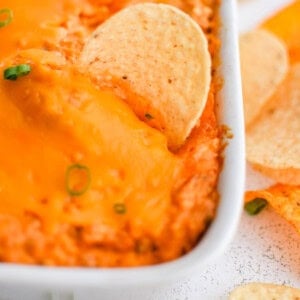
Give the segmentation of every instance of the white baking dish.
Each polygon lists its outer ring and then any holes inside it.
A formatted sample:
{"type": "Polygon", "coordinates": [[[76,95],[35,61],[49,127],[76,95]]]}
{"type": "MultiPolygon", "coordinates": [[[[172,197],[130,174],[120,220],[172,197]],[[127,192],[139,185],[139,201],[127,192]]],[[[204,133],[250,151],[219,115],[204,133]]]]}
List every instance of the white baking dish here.
{"type": "Polygon", "coordinates": [[[159,287],[193,273],[196,269],[200,270],[206,264],[222,253],[232,238],[238,223],[243,200],[245,163],[244,154],[244,135],[242,102],[239,67],[239,62],[236,21],[237,21],[235,0],[224,0],[220,10],[222,47],[221,52],[221,63],[219,72],[224,80],[224,86],[218,97],[219,116],[220,122],[230,127],[234,137],[230,140],[224,154],[224,166],[219,182],[220,202],[216,218],[205,235],[192,252],[172,262],[154,266],[135,268],[99,269],[77,268],[50,268],[34,266],[28,266],[5,264],[0,264],[0,299],[26,300],[47,299],[58,299],[62,300],[81,299],[91,300],[96,299],[133,299],[136,294],[135,299],[148,299],[146,295],[153,287],[159,287]]]}

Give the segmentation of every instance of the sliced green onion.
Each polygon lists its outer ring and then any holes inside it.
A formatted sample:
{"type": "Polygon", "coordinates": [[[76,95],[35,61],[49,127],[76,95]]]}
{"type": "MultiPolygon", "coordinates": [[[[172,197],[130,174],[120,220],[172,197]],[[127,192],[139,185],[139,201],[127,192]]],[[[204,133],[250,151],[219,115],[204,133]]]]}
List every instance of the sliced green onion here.
{"type": "Polygon", "coordinates": [[[0,9],[0,16],[5,15],[7,16],[5,20],[0,21],[0,28],[3,27],[7,26],[8,25],[12,22],[13,17],[13,13],[12,10],[5,8],[4,9],[0,9]]]}
{"type": "Polygon", "coordinates": [[[245,207],[244,207],[246,211],[249,215],[256,215],[262,211],[267,205],[268,203],[266,199],[262,198],[256,198],[251,201],[245,204],[245,207]]]}
{"type": "Polygon", "coordinates": [[[80,196],[84,194],[88,189],[90,187],[91,181],[91,177],[90,170],[87,166],[79,164],[73,164],[67,168],[66,175],[66,189],[70,196],[80,196]],[[83,177],[83,180],[75,180],[77,176],[75,175],[80,175],[80,177],[83,177]]]}
{"type": "Polygon", "coordinates": [[[11,67],[6,69],[5,68],[3,75],[4,75],[4,79],[9,80],[17,80],[18,76],[17,77],[17,72],[16,67],[11,67]]]}
{"type": "Polygon", "coordinates": [[[31,66],[27,64],[22,64],[17,66],[17,70],[18,76],[24,76],[28,75],[31,71],[31,66]]]}
{"type": "Polygon", "coordinates": [[[31,71],[31,66],[27,64],[21,64],[16,66],[15,66],[5,69],[3,73],[4,79],[8,80],[12,80],[15,81],[19,77],[28,75],[31,71]]]}
{"type": "Polygon", "coordinates": [[[150,120],[154,118],[150,113],[146,113],[145,116],[148,120],[150,120]]]}
{"type": "Polygon", "coordinates": [[[121,203],[116,203],[113,208],[114,208],[115,213],[120,214],[125,214],[127,210],[125,204],[121,203]]]}

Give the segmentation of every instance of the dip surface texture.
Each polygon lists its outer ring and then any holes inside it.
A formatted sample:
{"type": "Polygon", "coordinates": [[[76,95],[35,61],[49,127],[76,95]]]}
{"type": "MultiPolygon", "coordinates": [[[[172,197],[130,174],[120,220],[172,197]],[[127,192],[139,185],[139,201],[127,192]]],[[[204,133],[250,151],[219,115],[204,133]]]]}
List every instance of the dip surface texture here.
{"type": "MultiPolygon", "coordinates": [[[[215,95],[219,87],[217,80],[213,77],[207,103],[200,120],[183,146],[175,152],[168,150],[166,137],[158,130],[149,126],[135,115],[130,107],[110,90],[98,88],[76,63],[85,41],[95,28],[121,8],[144,1],[70,0],[37,2],[32,0],[0,0],[0,8],[9,8],[13,13],[12,22],[1,29],[0,68],[2,74],[9,67],[25,64],[30,66],[32,72],[15,80],[0,79],[0,261],[31,264],[65,266],[131,266],[155,264],[175,259],[191,250],[199,240],[214,216],[218,202],[217,183],[222,163],[222,131],[217,121],[215,111],[215,95]]],[[[214,62],[212,75],[216,64],[219,43],[216,37],[218,0],[154,1],[174,5],[191,15],[203,29],[209,41],[209,49],[214,62]]]]}

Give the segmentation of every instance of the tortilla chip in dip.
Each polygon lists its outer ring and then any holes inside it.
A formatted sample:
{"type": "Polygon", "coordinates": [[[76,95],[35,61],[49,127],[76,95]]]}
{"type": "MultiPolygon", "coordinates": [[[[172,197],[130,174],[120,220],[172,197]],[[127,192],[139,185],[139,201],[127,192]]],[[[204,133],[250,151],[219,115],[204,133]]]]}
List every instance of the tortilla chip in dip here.
{"type": "Polygon", "coordinates": [[[82,68],[87,68],[91,76],[97,81],[100,86],[111,85],[113,80],[127,96],[124,97],[137,115],[146,122],[162,131],[167,136],[168,146],[172,149],[176,149],[181,146],[188,136],[198,120],[205,106],[211,81],[211,60],[207,40],[199,25],[190,17],[176,8],[169,5],[148,3],[132,6],[113,16],[100,26],[86,42],[81,57],[82,68]],[[128,91],[132,95],[128,97],[128,91]]]}

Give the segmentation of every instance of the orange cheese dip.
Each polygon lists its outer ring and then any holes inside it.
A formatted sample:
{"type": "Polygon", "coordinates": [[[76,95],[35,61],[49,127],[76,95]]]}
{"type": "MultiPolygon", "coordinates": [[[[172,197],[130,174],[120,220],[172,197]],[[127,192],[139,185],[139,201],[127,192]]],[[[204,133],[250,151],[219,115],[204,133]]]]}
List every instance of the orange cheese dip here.
{"type": "MultiPolygon", "coordinates": [[[[218,200],[216,187],[221,166],[221,131],[215,116],[215,92],[217,88],[216,80],[213,81],[206,108],[198,124],[185,144],[175,153],[169,152],[165,135],[137,118],[128,105],[108,90],[99,90],[75,63],[85,40],[93,30],[113,13],[125,6],[142,1],[84,0],[46,0],[38,2],[33,0],[1,0],[1,8],[10,8],[14,14],[11,24],[1,28],[0,69],[1,73],[9,67],[21,64],[30,64],[31,73],[14,81],[0,79],[0,261],[31,264],[66,266],[131,266],[155,264],[177,258],[193,248],[214,216],[218,200]]],[[[205,31],[210,42],[211,55],[216,58],[218,43],[216,32],[217,0],[207,0],[173,1],[154,1],[177,5],[196,19],[205,31]]]]}

